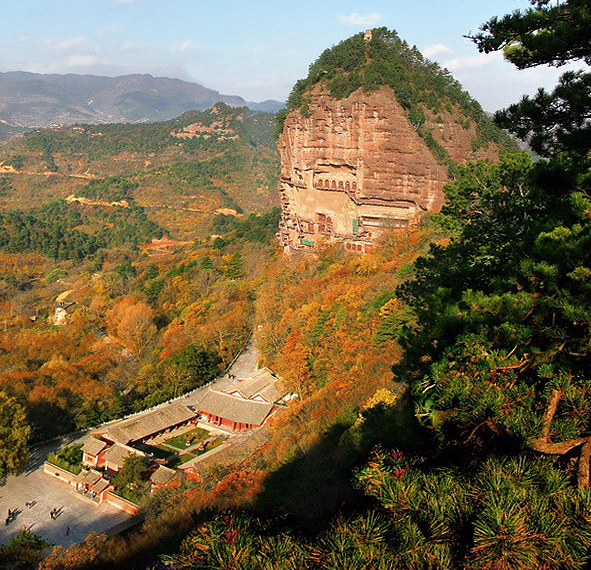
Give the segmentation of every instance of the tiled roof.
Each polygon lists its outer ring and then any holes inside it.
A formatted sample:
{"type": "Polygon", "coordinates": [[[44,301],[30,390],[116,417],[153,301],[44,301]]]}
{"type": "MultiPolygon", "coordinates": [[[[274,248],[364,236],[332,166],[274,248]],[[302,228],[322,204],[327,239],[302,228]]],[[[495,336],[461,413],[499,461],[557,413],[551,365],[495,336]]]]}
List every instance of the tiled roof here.
{"type": "Polygon", "coordinates": [[[148,413],[131,418],[108,428],[104,433],[104,435],[116,442],[125,444],[143,439],[166,429],[193,419],[196,414],[185,405],[177,402],[154,410],[148,413]]]}
{"type": "Polygon", "coordinates": [[[110,482],[103,478],[101,480],[96,483],[93,487],[93,489],[96,493],[100,493],[106,489],[110,486],[110,482]]]}
{"type": "Polygon", "coordinates": [[[90,437],[84,444],[82,448],[82,451],[90,455],[96,456],[108,445],[107,443],[94,437],[90,437]]]}
{"type": "Polygon", "coordinates": [[[272,403],[247,400],[210,389],[205,394],[203,398],[196,404],[196,408],[199,412],[212,414],[224,418],[228,420],[257,426],[262,424],[270,413],[273,408],[272,403]]]}
{"type": "Polygon", "coordinates": [[[87,484],[90,486],[94,485],[97,482],[102,478],[102,475],[98,472],[94,470],[90,470],[86,471],[82,471],[78,477],[78,482],[83,485],[87,484]]]}
{"type": "Polygon", "coordinates": [[[131,454],[141,455],[139,456],[145,457],[145,454],[142,452],[129,446],[115,443],[105,453],[103,457],[104,461],[119,466],[123,466],[124,461],[127,456],[131,454]]]}
{"type": "Polygon", "coordinates": [[[275,403],[285,395],[286,391],[281,380],[274,376],[268,368],[262,368],[254,372],[247,378],[237,380],[231,387],[227,389],[227,393],[236,390],[246,399],[251,399],[259,395],[263,397],[268,402],[275,403]]]}
{"type": "Polygon", "coordinates": [[[165,466],[160,465],[152,475],[151,474],[150,480],[154,483],[160,485],[164,485],[173,479],[176,474],[176,471],[165,466]]]}

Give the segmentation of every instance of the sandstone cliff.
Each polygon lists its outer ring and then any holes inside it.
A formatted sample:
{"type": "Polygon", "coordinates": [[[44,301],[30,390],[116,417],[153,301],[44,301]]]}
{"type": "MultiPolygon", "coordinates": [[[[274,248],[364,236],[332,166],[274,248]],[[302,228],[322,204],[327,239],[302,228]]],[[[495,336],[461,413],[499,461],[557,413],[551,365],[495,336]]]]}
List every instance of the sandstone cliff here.
{"type": "Polygon", "coordinates": [[[282,217],[278,236],[282,245],[295,249],[309,249],[326,242],[344,242],[346,249],[365,252],[386,229],[408,227],[424,213],[439,210],[443,203],[443,187],[449,179],[450,166],[481,158],[494,159],[498,154],[498,145],[490,141],[480,145],[481,130],[478,120],[468,116],[460,103],[444,99],[434,109],[423,103],[416,104],[414,114],[402,106],[394,90],[384,84],[370,90],[358,88],[345,97],[337,98],[332,95],[327,81],[317,81],[298,96],[300,104],[291,108],[285,119],[279,141],[281,160],[281,175],[280,186],[282,217]]]}

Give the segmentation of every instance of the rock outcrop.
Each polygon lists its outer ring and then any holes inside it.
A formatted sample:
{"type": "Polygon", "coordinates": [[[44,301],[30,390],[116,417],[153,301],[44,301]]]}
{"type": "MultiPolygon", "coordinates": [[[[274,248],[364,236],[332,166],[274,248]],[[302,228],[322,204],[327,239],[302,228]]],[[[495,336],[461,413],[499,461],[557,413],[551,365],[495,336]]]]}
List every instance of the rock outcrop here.
{"type": "MultiPolygon", "coordinates": [[[[306,113],[294,108],[288,113],[279,140],[281,159],[280,195],[282,207],[282,218],[278,235],[281,244],[291,249],[310,249],[323,243],[339,241],[349,250],[366,251],[385,230],[393,228],[406,228],[424,213],[439,210],[443,203],[443,186],[449,180],[447,166],[437,159],[408,117],[391,88],[383,86],[369,94],[359,89],[343,100],[334,99],[319,84],[308,94],[306,113]]],[[[477,129],[468,122],[457,120],[448,112],[442,116],[426,116],[426,125],[436,142],[447,151],[449,158],[459,163],[478,158],[493,158],[498,154],[495,144],[476,151],[471,150],[477,129]]]]}

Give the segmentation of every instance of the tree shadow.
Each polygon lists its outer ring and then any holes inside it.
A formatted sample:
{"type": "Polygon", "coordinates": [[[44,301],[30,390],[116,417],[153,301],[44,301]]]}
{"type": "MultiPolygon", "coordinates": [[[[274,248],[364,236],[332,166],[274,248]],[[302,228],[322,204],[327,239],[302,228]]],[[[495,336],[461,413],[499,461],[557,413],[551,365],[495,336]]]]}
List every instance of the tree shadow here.
{"type": "Polygon", "coordinates": [[[373,448],[378,445],[405,451],[416,451],[420,449],[424,440],[409,399],[405,393],[394,405],[377,405],[363,413],[363,420],[353,424],[334,423],[313,447],[282,465],[267,478],[263,489],[255,501],[254,510],[264,516],[283,515],[296,526],[311,532],[316,532],[326,527],[332,516],[338,511],[346,514],[364,509],[373,502],[353,485],[354,470],[364,464],[373,448]]]}
{"type": "Polygon", "coordinates": [[[56,403],[45,400],[41,400],[32,404],[29,409],[29,420],[30,424],[36,426],[33,436],[34,443],[49,440],[62,434],[72,432],[76,427],[72,413],[60,406],[56,403]]]}

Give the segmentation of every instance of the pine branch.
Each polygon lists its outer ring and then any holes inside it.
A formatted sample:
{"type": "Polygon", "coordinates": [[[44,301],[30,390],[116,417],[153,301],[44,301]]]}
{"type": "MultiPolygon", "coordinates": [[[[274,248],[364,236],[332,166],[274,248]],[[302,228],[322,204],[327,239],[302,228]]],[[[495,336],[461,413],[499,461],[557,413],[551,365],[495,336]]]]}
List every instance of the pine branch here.
{"type": "Polygon", "coordinates": [[[574,439],[556,443],[548,442],[543,437],[530,440],[530,447],[535,451],[546,454],[563,455],[574,448],[583,444],[588,441],[588,437],[574,439]]]}
{"type": "Polygon", "coordinates": [[[551,425],[554,416],[557,410],[559,404],[562,397],[562,390],[558,389],[554,389],[549,399],[548,406],[546,410],[542,419],[542,436],[540,439],[547,441],[549,440],[551,425]]]}
{"type": "Polygon", "coordinates": [[[585,490],[589,488],[590,469],[591,447],[591,436],[586,441],[581,450],[581,454],[579,460],[579,464],[577,476],[577,482],[579,490],[585,490]]]}

